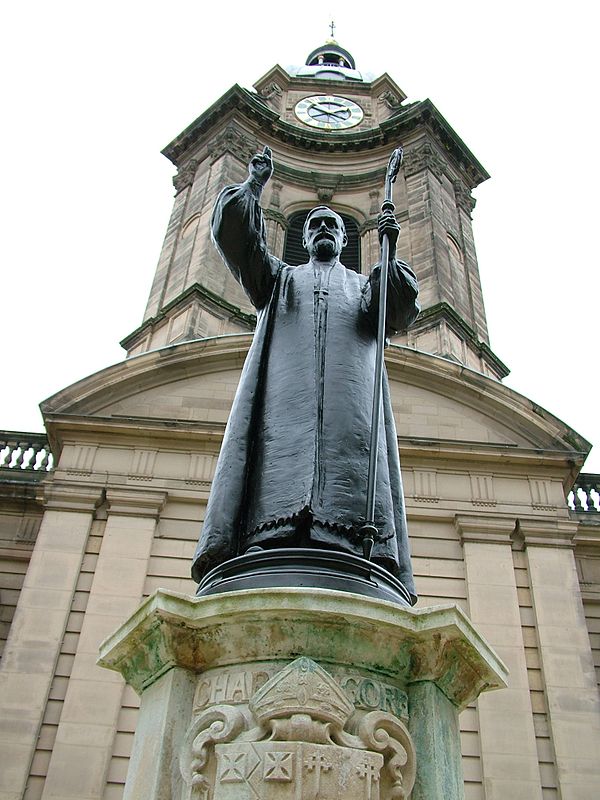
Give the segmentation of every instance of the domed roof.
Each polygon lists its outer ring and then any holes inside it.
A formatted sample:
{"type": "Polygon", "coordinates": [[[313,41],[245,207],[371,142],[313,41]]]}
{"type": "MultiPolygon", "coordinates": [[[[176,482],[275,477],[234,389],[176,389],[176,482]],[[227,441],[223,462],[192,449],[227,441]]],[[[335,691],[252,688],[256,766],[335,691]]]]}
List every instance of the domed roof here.
{"type": "Polygon", "coordinates": [[[306,63],[307,66],[329,65],[333,66],[348,67],[355,70],[355,63],[351,54],[337,43],[335,39],[329,38],[325,44],[312,51],[307,58],[306,63]]]}
{"type": "Polygon", "coordinates": [[[339,80],[362,81],[362,75],[356,68],[353,56],[346,50],[339,45],[335,39],[329,38],[325,43],[311,52],[307,58],[304,66],[299,68],[296,72],[297,77],[314,77],[326,80],[339,80]]]}

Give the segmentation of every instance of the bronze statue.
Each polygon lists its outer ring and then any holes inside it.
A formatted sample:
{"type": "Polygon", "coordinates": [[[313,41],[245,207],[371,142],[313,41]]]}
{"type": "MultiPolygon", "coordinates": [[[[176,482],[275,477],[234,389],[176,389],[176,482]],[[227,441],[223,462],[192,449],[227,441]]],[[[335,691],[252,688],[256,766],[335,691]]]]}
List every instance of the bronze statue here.
{"type": "MultiPolygon", "coordinates": [[[[364,524],[375,365],[380,265],[374,267],[369,278],[347,269],[338,260],[347,239],[342,218],[325,205],[312,209],[304,225],[303,242],[310,260],[302,266],[289,266],[268,253],[259,196],[273,172],[271,150],[267,147],[250,161],[248,178],[242,185],[225,187],[218,199],[212,217],[213,238],[228,268],[245,290],[257,310],[257,326],[230,415],[212,487],[203,528],[191,572],[198,583],[208,570],[253,548],[309,547],[362,555],[361,528],[364,524]]],[[[371,559],[397,577],[415,600],[395,428],[385,374],[383,382],[383,424],[379,429],[374,522],[377,528],[371,559]]],[[[379,238],[390,242],[385,331],[387,337],[407,328],[419,313],[417,281],[409,266],[394,258],[399,227],[390,208],[379,216],[379,238]]]]}

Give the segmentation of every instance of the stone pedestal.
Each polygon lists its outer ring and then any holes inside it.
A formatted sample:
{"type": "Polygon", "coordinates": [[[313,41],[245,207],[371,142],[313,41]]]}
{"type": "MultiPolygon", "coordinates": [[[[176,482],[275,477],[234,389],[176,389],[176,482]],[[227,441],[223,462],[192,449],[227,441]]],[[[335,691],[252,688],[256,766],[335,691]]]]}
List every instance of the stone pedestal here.
{"type": "Polygon", "coordinates": [[[483,691],[505,686],[506,668],[458,608],[452,605],[416,610],[348,593],[325,590],[280,588],[249,590],[198,598],[158,590],[101,648],[100,665],[118,671],[142,695],[140,713],[124,798],[130,800],[401,800],[458,800],[463,797],[458,712],[483,691]]]}

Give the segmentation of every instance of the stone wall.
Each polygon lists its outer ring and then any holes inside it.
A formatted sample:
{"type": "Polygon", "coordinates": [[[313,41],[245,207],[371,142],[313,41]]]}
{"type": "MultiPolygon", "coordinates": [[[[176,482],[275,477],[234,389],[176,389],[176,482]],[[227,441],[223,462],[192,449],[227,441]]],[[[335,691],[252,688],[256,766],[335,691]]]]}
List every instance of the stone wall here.
{"type": "MultiPolygon", "coordinates": [[[[0,774],[0,795],[7,800],[49,798],[86,800],[121,797],[136,724],[138,697],[119,677],[95,666],[99,646],[157,587],[190,595],[195,588],[188,571],[201,526],[218,449],[249,337],[228,337],[221,341],[187,344],[128,360],[57,395],[45,407],[48,430],[58,461],[44,488],[45,513],[19,600],[1,668],[5,691],[0,721],[4,764],[0,774]]],[[[452,362],[398,348],[387,353],[391,390],[397,420],[419,608],[452,602],[468,614],[510,669],[509,688],[471,704],[460,716],[466,798],[592,798],[600,781],[594,748],[600,741],[600,715],[592,654],[573,549],[576,544],[581,574],[589,577],[584,596],[590,633],[595,636],[594,576],[585,565],[598,555],[598,542],[566,507],[564,489],[574,457],[559,421],[535,411],[525,399],[478,373],[469,373],[452,362]]]]}

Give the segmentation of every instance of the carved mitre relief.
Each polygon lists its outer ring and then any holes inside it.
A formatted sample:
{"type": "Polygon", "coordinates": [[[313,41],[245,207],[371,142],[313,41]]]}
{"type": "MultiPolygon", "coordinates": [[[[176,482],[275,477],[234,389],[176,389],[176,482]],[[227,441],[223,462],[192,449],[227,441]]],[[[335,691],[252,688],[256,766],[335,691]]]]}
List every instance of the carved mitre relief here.
{"type": "Polygon", "coordinates": [[[213,705],[195,717],[185,737],[180,764],[187,787],[186,800],[389,800],[401,800],[409,795],[415,780],[415,751],[408,730],[398,717],[383,711],[356,711],[346,694],[330,674],[309,658],[301,657],[280,670],[252,695],[247,705],[213,705]]]}

